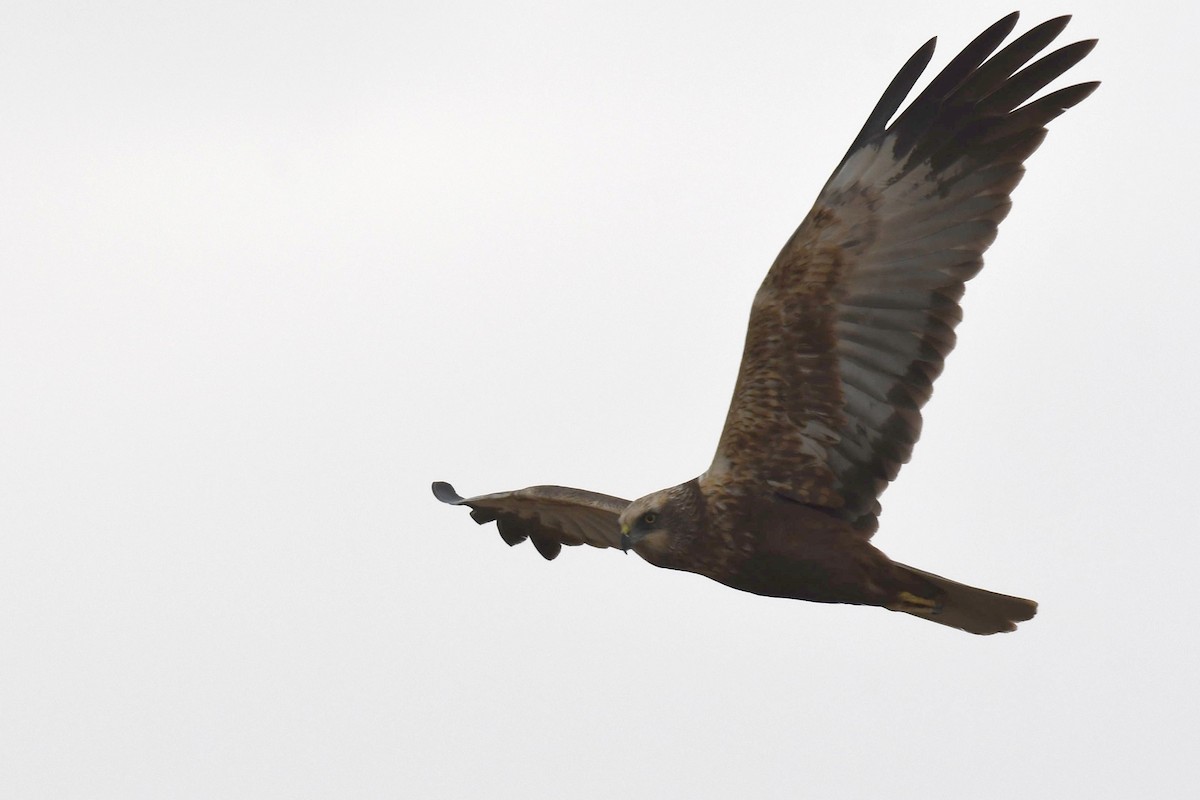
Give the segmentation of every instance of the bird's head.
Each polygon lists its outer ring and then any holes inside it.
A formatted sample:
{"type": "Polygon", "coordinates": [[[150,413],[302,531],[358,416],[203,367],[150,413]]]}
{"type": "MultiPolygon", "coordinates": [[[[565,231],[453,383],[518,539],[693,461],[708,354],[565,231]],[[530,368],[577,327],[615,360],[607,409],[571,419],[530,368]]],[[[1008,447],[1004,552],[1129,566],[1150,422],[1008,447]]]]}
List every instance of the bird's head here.
{"type": "Polygon", "coordinates": [[[693,482],[649,494],[631,503],[620,516],[621,548],[626,551],[631,549],[653,563],[662,559],[670,553],[680,551],[690,539],[697,525],[693,482]]]}

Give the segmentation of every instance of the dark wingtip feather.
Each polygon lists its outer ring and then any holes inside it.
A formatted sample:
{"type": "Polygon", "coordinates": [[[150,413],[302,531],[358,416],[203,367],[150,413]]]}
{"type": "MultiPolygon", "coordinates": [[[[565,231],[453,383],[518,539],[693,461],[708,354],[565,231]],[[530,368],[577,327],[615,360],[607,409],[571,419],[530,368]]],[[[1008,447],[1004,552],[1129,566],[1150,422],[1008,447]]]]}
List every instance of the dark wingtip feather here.
{"type": "Polygon", "coordinates": [[[455,505],[461,504],[464,498],[458,495],[450,483],[439,481],[432,482],[432,491],[436,499],[444,503],[455,505]]]}
{"type": "Polygon", "coordinates": [[[493,510],[482,508],[473,508],[470,512],[470,516],[477,524],[482,525],[498,520],[499,514],[493,510]]]}
{"type": "Polygon", "coordinates": [[[1013,131],[1028,130],[1042,127],[1091,95],[1101,83],[1094,81],[1070,86],[1046,95],[1018,109],[1010,114],[1003,125],[997,126],[993,135],[999,137],[1013,131]]]}
{"type": "Polygon", "coordinates": [[[1100,86],[1102,82],[1097,80],[1082,83],[1068,88],[1077,92],[1070,101],[1070,106],[1077,104],[1088,97],[1100,86]]]}
{"type": "Polygon", "coordinates": [[[480,524],[492,521],[496,521],[498,531],[503,541],[511,547],[521,543],[528,538],[528,534],[518,520],[509,518],[492,515],[485,520],[475,516],[477,512],[472,512],[472,516],[480,524]]]}
{"type": "Polygon", "coordinates": [[[917,140],[936,118],[948,97],[970,77],[993,53],[1012,31],[1019,16],[1019,12],[1012,12],[987,28],[963,48],[932,80],[901,114],[888,129],[897,136],[896,153],[908,153],[917,140]]]}
{"type": "Polygon", "coordinates": [[[913,54],[893,78],[856,136],[834,172],[836,173],[853,154],[874,138],[883,133],[889,121],[900,107],[928,65],[936,48],[937,36],[930,39],[913,54]]]}
{"type": "Polygon", "coordinates": [[[553,560],[558,556],[561,551],[562,547],[561,543],[555,539],[534,534],[529,537],[537,550],[542,557],[547,560],[553,560]]]}
{"type": "Polygon", "coordinates": [[[1009,43],[987,60],[958,90],[964,99],[977,100],[989,95],[1006,82],[1014,72],[1049,45],[1065,28],[1070,16],[1064,16],[1041,23],[1009,43]]]}
{"type": "Polygon", "coordinates": [[[1010,111],[1023,103],[1058,77],[1077,64],[1095,48],[1098,40],[1092,39],[1077,42],[1064,46],[1029,65],[1013,76],[1000,88],[985,99],[984,104],[990,111],[1003,112],[1010,111]]]}
{"type": "Polygon", "coordinates": [[[1029,105],[1033,106],[1039,103],[1056,108],[1057,112],[1052,116],[1057,116],[1081,102],[1093,93],[1100,85],[1101,81],[1091,81],[1067,87],[1051,93],[1029,105]]]}

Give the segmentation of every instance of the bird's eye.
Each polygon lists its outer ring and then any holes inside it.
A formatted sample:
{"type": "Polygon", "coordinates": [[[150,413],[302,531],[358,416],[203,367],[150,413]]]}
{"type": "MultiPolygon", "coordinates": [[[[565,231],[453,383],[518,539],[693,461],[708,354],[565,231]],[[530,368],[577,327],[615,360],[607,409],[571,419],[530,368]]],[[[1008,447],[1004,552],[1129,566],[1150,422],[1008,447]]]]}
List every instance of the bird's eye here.
{"type": "Polygon", "coordinates": [[[657,518],[657,514],[653,512],[646,512],[641,518],[642,523],[648,526],[654,524],[657,518]]]}

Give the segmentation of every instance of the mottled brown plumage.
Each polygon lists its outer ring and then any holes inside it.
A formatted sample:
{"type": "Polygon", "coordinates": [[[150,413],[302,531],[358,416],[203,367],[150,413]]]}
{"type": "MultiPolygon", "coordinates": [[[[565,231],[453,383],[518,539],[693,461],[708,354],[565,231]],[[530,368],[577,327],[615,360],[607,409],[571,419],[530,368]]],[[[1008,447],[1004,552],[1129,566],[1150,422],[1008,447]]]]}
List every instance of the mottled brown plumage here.
{"type": "Polygon", "coordinates": [[[1024,171],[1023,162],[1044,140],[1046,123],[1093,92],[1097,83],[1078,84],[1025,102],[1089,53],[1095,41],[1075,42],[1025,66],[1063,30],[1069,17],[1049,20],[996,51],[1017,22],[1015,12],[989,28],[964,49],[888,126],[932,55],[934,39],[918,50],[892,81],[804,221],[780,252],[753,301],[740,372],[714,461],[701,477],[633,501],[562,487],[540,487],[463,499],[446,483],[433,484],[438,500],[470,506],[477,522],[495,521],[510,546],[529,537],[545,558],[554,559],[563,544],[630,548],[655,566],[691,571],[741,590],[769,596],[888,607],[980,635],[1010,630],[1036,613],[1036,603],[967,586],[893,562],[870,543],[880,511],[878,497],[907,461],[920,434],[921,410],[954,342],[965,282],[977,273],[1024,171]]]}

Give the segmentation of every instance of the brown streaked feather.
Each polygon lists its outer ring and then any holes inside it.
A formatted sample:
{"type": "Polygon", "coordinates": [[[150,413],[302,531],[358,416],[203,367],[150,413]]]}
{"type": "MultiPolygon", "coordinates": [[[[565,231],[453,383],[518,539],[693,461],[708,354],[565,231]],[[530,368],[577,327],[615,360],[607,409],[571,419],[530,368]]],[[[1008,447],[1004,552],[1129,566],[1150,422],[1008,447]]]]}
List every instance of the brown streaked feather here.
{"type": "Polygon", "coordinates": [[[765,485],[794,500],[827,508],[865,532],[876,529],[880,494],[908,460],[921,431],[921,410],[953,346],[964,286],[982,267],[982,257],[1011,206],[1010,194],[1023,176],[1023,161],[1041,144],[1049,121],[1090,94],[1098,84],[1077,84],[1018,107],[1089,53],[1094,41],[1071,44],[1029,64],[1064,28],[1067,17],[1045,22],[995,52],[1016,23],[1015,13],[999,21],[972,42],[888,125],[931,57],[932,41],[919,50],[895,77],[802,224],[781,251],[754,299],[740,371],[723,433],[705,483],[735,494],[765,485]]]}
{"type": "Polygon", "coordinates": [[[441,481],[432,483],[433,494],[442,502],[470,507],[473,520],[482,525],[494,521],[503,540],[512,547],[529,538],[543,558],[551,560],[557,556],[563,545],[574,546],[586,544],[602,548],[620,546],[619,514],[629,505],[629,501],[596,492],[557,486],[535,486],[519,490],[485,495],[465,499],[458,495],[450,484],[441,481]]]}

